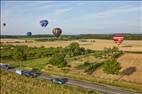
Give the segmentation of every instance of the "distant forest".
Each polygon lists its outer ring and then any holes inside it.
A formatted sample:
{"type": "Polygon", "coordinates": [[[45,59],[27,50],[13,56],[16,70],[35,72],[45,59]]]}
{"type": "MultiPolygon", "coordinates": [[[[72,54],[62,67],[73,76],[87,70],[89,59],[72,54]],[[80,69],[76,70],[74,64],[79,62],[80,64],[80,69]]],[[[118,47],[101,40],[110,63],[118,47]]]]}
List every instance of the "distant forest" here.
{"type": "MultiPolygon", "coordinates": [[[[78,35],[62,35],[57,39],[62,39],[60,40],[64,39],[62,40],[66,39],[68,40],[79,39],[113,39],[111,38],[115,35],[113,34],[82,34],[78,35]]],[[[29,37],[30,36],[22,35],[1,35],[1,38],[44,38],[48,39],[49,37],[49,39],[54,38],[52,39],[56,38],[52,35],[33,35],[29,37]]],[[[129,40],[142,40],[142,34],[122,34],[124,37],[124,39],[129,40]]]]}

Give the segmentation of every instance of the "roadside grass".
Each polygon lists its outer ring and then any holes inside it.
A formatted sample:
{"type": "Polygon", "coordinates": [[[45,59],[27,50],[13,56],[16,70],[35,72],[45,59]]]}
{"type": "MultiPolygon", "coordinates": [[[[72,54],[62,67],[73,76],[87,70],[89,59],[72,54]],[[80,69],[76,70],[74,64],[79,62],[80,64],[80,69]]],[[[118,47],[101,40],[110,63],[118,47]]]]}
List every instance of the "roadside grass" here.
{"type": "Polygon", "coordinates": [[[39,70],[43,69],[46,65],[48,61],[48,60],[47,56],[46,58],[33,59],[31,60],[21,61],[7,60],[2,60],[1,58],[1,63],[5,63],[13,65],[15,67],[25,69],[30,69],[34,68],[39,70]]]}
{"type": "Polygon", "coordinates": [[[1,72],[0,77],[1,75],[1,83],[0,87],[1,89],[1,94],[102,94],[94,91],[93,92],[95,93],[90,93],[90,91],[89,90],[85,90],[81,88],[77,87],[72,87],[65,85],[61,85],[53,84],[50,82],[46,80],[40,80],[26,77],[17,75],[13,73],[9,73],[5,71],[0,71],[1,72]]]}

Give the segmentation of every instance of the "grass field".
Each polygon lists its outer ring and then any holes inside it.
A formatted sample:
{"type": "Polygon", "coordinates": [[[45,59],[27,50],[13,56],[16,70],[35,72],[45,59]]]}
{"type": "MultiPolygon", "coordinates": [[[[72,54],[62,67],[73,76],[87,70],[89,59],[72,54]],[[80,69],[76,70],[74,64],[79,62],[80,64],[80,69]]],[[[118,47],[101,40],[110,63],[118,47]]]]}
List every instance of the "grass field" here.
{"type": "MultiPolygon", "coordinates": [[[[1,77],[1,84],[0,86],[1,90],[1,94],[90,94],[87,92],[89,92],[88,90],[84,90],[80,88],[71,87],[63,85],[52,84],[51,82],[43,80],[39,80],[31,78],[29,78],[22,76],[17,75],[13,73],[8,73],[3,71],[2,70],[0,75],[1,77]]],[[[101,94],[99,93],[93,93],[96,94],[101,94]]]]}
{"type": "MultiPolygon", "coordinates": [[[[114,42],[113,40],[109,40],[97,39],[85,39],[85,42],[84,42],[80,40],[64,41],[50,41],[40,42],[34,41],[25,43],[24,40],[20,39],[1,39],[1,42],[5,42],[5,44],[20,45],[27,45],[31,47],[39,47],[43,46],[48,48],[49,47],[64,47],[68,45],[73,42],[77,42],[79,43],[81,47],[83,47],[87,49],[99,50],[103,50],[105,48],[112,48],[113,46],[117,46],[114,42]],[[15,43],[15,41],[19,41],[19,43],[15,43]],[[10,42],[11,43],[6,43],[6,42],[10,42]]],[[[135,51],[139,52],[141,51],[142,53],[142,41],[140,40],[124,40],[124,42],[120,45],[119,49],[125,51],[135,51]]]]}

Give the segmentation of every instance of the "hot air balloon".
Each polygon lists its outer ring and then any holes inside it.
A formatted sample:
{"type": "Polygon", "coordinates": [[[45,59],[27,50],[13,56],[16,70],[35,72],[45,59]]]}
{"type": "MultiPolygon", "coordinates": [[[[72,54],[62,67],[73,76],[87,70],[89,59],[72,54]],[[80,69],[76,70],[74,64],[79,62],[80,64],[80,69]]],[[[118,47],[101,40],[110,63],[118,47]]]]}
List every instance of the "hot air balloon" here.
{"type": "Polygon", "coordinates": [[[55,28],[52,30],[52,34],[53,33],[55,37],[59,37],[61,35],[62,31],[62,29],[60,28],[55,28]]]}
{"type": "Polygon", "coordinates": [[[122,34],[115,34],[113,37],[114,42],[119,46],[122,42],[123,42],[124,38],[122,34]]]}
{"type": "Polygon", "coordinates": [[[42,27],[46,27],[48,24],[48,20],[42,20],[41,19],[40,24],[42,27]]]}
{"type": "Polygon", "coordinates": [[[6,23],[3,23],[4,28],[6,25],[6,23]]]}
{"type": "Polygon", "coordinates": [[[32,33],[31,32],[27,32],[27,36],[32,36],[32,33]]]}

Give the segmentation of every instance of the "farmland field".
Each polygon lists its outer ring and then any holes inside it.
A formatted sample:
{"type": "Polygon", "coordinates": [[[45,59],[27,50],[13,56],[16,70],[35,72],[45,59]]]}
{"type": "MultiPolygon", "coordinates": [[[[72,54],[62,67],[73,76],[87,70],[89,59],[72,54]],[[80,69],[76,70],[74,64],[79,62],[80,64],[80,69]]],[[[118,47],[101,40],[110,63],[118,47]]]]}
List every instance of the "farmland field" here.
{"type": "MultiPolygon", "coordinates": [[[[87,49],[99,50],[103,50],[105,48],[112,48],[113,46],[117,46],[114,42],[113,40],[109,40],[97,39],[82,39],[86,41],[79,40],[65,41],[47,41],[43,42],[31,40],[31,42],[29,42],[25,43],[25,40],[19,39],[1,39],[1,42],[4,42],[4,44],[20,45],[27,45],[31,47],[39,47],[43,46],[47,48],[52,47],[64,47],[68,45],[73,42],[77,42],[79,43],[81,47],[83,47],[87,49]],[[15,41],[17,41],[20,43],[15,43],[15,41]]],[[[125,51],[131,51],[142,52],[142,41],[140,40],[124,40],[124,42],[120,45],[119,49],[125,51]]]]}
{"type": "MultiPolygon", "coordinates": [[[[42,70],[40,71],[46,72],[50,74],[60,75],[67,76],[78,79],[101,83],[114,85],[122,87],[124,87],[135,90],[142,91],[142,79],[140,75],[142,75],[142,68],[141,70],[142,64],[142,42],[137,40],[126,40],[120,45],[119,49],[123,51],[132,51],[130,52],[125,52],[119,57],[115,59],[119,62],[119,63],[121,66],[120,74],[119,75],[113,74],[108,74],[104,73],[102,66],[98,68],[91,74],[87,74],[84,69],[79,69],[78,66],[82,65],[87,61],[95,64],[97,62],[102,62],[101,59],[96,57],[94,53],[75,56],[73,57],[66,58],[67,62],[67,64],[71,67],[66,67],[60,68],[54,65],[48,64],[47,63],[51,57],[40,57],[33,59],[22,61],[16,61],[8,59],[6,60],[1,60],[1,63],[6,63],[14,65],[18,67],[19,69],[19,65],[21,62],[21,68],[28,69],[36,68],[42,70]],[[132,53],[133,51],[139,53],[132,53]]],[[[2,39],[1,43],[2,42],[6,45],[26,45],[30,47],[42,47],[41,49],[43,49],[43,45],[47,50],[47,48],[52,47],[54,47],[49,50],[51,50],[56,47],[66,47],[73,42],[75,42],[79,43],[80,47],[82,47],[87,49],[98,50],[102,50],[99,52],[103,52],[105,47],[109,48],[113,48],[113,46],[117,46],[112,40],[92,39],[79,40],[65,41],[44,41],[46,42],[35,41],[33,40],[29,42],[25,42],[25,40],[19,39],[21,40],[13,39],[2,39]]],[[[39,49],[40,48],[33,48],[35,49],[39,49]]],[[[62,48],[58,48],[58,50],[60,49],[62,48]]],[[[49,51],[48,49],[47,53],[49,51]]],[[[57,51],[56,54],[58,53],[57,51]]],[[[103,55],[105,54],[104,52],[103,55]]]]}

